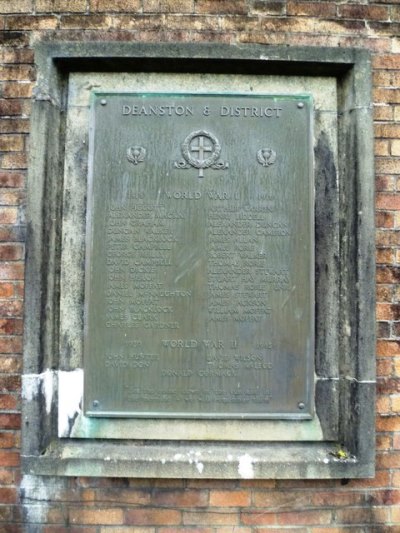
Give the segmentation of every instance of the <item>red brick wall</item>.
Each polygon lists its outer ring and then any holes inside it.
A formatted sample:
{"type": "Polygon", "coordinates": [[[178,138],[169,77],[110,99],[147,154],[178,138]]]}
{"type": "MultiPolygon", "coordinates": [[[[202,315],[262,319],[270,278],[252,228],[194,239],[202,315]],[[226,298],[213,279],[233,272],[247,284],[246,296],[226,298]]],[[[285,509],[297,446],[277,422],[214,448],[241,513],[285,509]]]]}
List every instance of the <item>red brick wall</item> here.
{"type": "Polygon", "coordinates": [[[0,72],[0,282],[0,531],[107,533],[227,532],[231,533],[270,532],[325,533],[400,532],[400,283],[400,97],[400,0],[327,1],[263,0],[0,0],[1,67],[0,72]],[[377,261],[378,371],[377,420],[377,471],[375,479],[345,483],[338,481],[214,481],[103,479],[66,479],[62,489],[38,492],[35,500],[20,502],[19,448],[20,444],[20,380],[22,341],[23,283],[24,196],[29,140],[30,99],[35,76],[31,44],[41,38],[72,40],[110,40],[253,43],[318,46],[365,47],[373,52],[376,174],[377,261]]]}

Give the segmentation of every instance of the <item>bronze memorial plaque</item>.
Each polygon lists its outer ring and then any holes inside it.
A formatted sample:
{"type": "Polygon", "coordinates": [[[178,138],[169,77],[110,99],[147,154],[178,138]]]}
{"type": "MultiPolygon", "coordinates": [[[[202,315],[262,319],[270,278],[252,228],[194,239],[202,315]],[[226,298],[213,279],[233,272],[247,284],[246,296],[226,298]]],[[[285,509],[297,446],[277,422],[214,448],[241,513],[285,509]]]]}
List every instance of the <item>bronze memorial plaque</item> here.
{"type": "Polygon", "coordinates": [[[92,95],[85,282],[85,411],[88,416],[112,417],[256,419],[300,419],[313,417],[314,319],[314,269],[312,97],[305,95],[96,93],[92,95]]]}

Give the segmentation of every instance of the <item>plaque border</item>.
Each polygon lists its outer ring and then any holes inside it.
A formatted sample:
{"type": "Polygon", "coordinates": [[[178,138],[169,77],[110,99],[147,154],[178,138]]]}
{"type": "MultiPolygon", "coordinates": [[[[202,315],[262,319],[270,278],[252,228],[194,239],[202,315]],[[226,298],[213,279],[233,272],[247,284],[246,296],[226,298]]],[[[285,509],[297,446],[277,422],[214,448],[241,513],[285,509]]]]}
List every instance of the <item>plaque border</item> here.
{"type": "MultiPolygon", "coordinates": [[[[248,45],[234,46],[219,44],[154,44],[98,42],[84,43],[43,43],[36,44],[35,62],[39,71],[32,112],[32,143],[37,149],[31,153],[28,183],[28,212],[25,287],[26,294],[24,343],[22,468],[26,473],[47,475],[191,478],[336,478],[369,477],[374,475],[375,322],[374,277],[374,186],[370,56],[367,50],[248,45]],[[333,323],[339,343],[335,361],[324,358],[320,349],[316,358],[316,371],[323,376],[326,368],[337,365],[340,372],[333,388],[337,391],[333,397],[330,377],[317,383],[318,402],[337,403],[339,410],[339,439],[320,442],[209,442],[178,442],[150,440],[113,441],[62,439],[57,437],[58,397],[58,372],[74,373],[59,357],[60,281],[63,175],[66,124],[65,119],[69,73],[81,71],[127,72],[203,73],[320,76],[336,77],[338,91],[339,175],[339,252],[336,256],[338,290],[329,289],[340,316],[333,323]],[[242,468],[244,460],[250,468],[242,468]]],[[[328,336],[332,323],[328,307],[317,299],[318,309],[316,321],[321,320],[328,336]]],[[[329,244],[329,224],[318,229],[323,235],[319,242],[329,244]]],[[[316,265],[320,252],[316,243],[316,265]]]]}
{"type": "MultiPolygon", "coordinates": [[[[296,93],[292,95],[275,93],[265,94],[232,93],[204,92],[193,93],[179,92],[126,92],[103,90],[95,90],[91,93],[90,100],[89,153],[88,158],[86,236],[85,272],[92,272],[92,240],[94,233],[94,227],[92,216],[95,200],[93,191],[95,187],[94,174],[94,164],[96,117],[95,101],[115,96],[120,97],[127,97],[131,96],[176,97],[188,96],[193,97],[223,97],[230,99],[248,97],[254,100],[271,99],[281,99],[287,101],[299,102],[307,101],[309,106],[307,113],[309,143],[307,147],[307,172],[304,178],[308,185],[309,231],[308,235],[311,250],[309,258],[311,266],[309,274],[310,291],[308,296],[310,316],[310,324],[309,335],[311,340],[304,355],[306,360],[304,375],[305,388],[307,392],[304,396],[303,410],[287,412],[274,411],[263,413],[245,412],[234,413],[221,411],[214,413],[208,411],[200,412],[161,411],[156,409],[152,411],[108,411],[90,408],[90,402],[86,400],[87,407],[85,416],[100,418],[132,418],[159,419],[248,420],[311,420],[315,415],[314,348],[315,330],[314,325],[315,321],[314,266],[315,261],[314,254],[315,245],[314,238],[315,232],[314,225],[315,189],[314,178],[313,131],[314,109],[313,97],[309,94],[296,93]]],[[[90,292],[91,275],[85,277],[85,286],[83,356],[84,361],[94,358],[90,355],[88,334],[89,314],[89,307],[88,300],[90,292]]],[[[86,382],[86,362],[84,368],[84,397],[91,391],[86,382]]]]}

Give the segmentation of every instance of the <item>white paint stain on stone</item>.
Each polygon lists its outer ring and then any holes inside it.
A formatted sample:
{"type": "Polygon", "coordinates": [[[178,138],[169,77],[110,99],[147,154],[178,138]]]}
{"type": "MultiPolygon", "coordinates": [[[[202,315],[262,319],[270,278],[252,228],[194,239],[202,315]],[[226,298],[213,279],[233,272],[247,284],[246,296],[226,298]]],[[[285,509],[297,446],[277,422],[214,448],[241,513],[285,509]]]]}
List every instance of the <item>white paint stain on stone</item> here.
{"type": "Polygon", "coordinates": [[[48,369],[40,374],[26,374],[22,376],[22,396],[24,400],[31,401],[39,396],[40,392],[44,395],[47,415],[50,413],[54,389],[53,382],[54,376],[56,372],[48,369]]]}
{"type": "Polygon", "coordinates": [[[48,370],[42,374],[42,388],[45,398],[46,407],[46,411],[49,415],[51,408],[53,396],[54,385],[53,381],[55,372],[48,370]]]}
{"type": "Polygon", "coordinates": [[[253,461],[252,457],[248,454],[245,454],[239,457],[238,472],[241,478],[246,479],[250,479],[254,478],[254,474],[253,461]]]}
{"type": "Polygon", "coordinates": [[[196,462],[196,467],[199,473],[202,474],[202,473],[204,469],[204,464],[201,462],[196,462]]]}
{"type": "Polygon", "coordinates": [[[24,517],[29,531],[30,524],[33,528],[35,524],[46,523],[48,511],[48,502],[51,501],[55,494],[59,493],[63,488],[63,481],[56,478],[37,476],[27,474],[22,476],[20,487],[21,502],[24,512],[24,517]]]}
{"type": "Polygon", "coordinates": [[[59,379],[59,406],[58,431],[59,437],[65,437],[69,436],[69,428],[70,420],[72,419],[81,412],[81,404],[83,396],[83,369],[76,369],[72,371],[59,371],[58,375],[59,379]]]}

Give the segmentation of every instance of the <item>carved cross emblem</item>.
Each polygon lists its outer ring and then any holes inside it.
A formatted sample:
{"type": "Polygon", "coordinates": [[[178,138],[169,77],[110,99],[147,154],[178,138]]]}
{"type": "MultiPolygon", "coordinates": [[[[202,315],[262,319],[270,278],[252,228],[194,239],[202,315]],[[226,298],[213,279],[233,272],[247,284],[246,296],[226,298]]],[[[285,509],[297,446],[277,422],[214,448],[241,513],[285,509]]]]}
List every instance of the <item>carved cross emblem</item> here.
{"type": "Polygon", "coordinates": [[[228,162],[218,161],[221,151],[221,146],[217,138],[211,133],[204,130],[198,130],[189,134],[183,142],[181,146],[181,151],[184,159],[175,162],[174,167],[182,169],[193,167],[199,170],[199,178],[204,178],[204,169],[209,168],[226,170],[225,169],[229,168],[228,162]]]}

